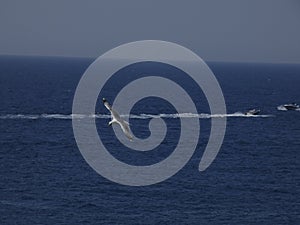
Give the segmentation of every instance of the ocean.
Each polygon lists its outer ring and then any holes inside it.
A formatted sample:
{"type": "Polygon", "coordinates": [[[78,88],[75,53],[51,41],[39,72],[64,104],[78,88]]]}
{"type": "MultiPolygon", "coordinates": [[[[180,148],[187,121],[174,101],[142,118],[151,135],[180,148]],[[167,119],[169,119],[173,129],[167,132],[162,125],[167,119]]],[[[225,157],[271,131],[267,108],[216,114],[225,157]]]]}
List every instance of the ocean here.
{"type": "Polygon", "coordinates": [[[107,145],[111,147],[111,154],[120,161],[135,165],[151,165],[169,156],[178,142],[180,127],[179,117],[198,117],[200,122],[200,140],[192,157],[180,171],[165,181],[153,185],[136,187],[123,185],[111,181],[101,176],[90,167],[81,154],[75,140],[72,127],[72,106],[74,94],[80,79],[85,71],[94,59],[86,58],[0,56],[0,224],[249,224],[300,224],[300,111],[284,111],[280,105],[293,102],[300,103],[299,87],[300,83],[300,64],[239,63],[207,62],[217,79],[223,92],[227,110],[226,115],[211,115],[207,101],[201,91],[175,69],[151,61],[131,66],[118,72],[133,75],[110,79],[111,85],[101,91],[95,111],[95,119],[99,135],[107,145]],[[162,118],[168,126],[168,132],[160,147],[148,152],[134,152],[123,146],[116,138],[111,127],[107,126],[110,117],[108,112],[101,102],[103,96],[112,102],[120,88],[140,74],[166,74],[170,71],[179,84],[185,87],[197,106],[199,114],[188,114],[178,115],[172,105],[162,100],[150,97],[138,103],[128,116],[133,133],[140,138],[147,138],[150,134],[148,125],[151,118],[162,118]],[[226,132],[222,146],[215,160],[205,171],[199,172],[198,167],[210,134],[211,120],[214,116],[227,118],[226,132]],[[252,108],[261,109],[260,115],[255,116],[247,116],[243,113],[252,108]]]}

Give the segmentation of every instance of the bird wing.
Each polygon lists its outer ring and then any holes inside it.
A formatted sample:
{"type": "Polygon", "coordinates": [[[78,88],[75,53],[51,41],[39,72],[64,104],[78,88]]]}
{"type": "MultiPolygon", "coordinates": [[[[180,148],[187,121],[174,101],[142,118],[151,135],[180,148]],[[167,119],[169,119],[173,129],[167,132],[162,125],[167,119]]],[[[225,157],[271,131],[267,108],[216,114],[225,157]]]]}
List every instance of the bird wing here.
{"type": "Polygon", "coordinates": [[[106,100],[104,104],[106,108],[110,111],[112,110],[112,108],[108,102],[106,100]]]}
{"type": "Polygon", "coordinates": [[[114,120],[118,120],[117,121],[121,119],[119,114],[114,110],[110,104],[106,101],[104,104],[105,106],[110,112],[114,120]]]}
{"type": "Polygon", "coordinates": [[[131,141],[132,141],[133,137],[130,130],[129,125],[127,122],[121,119],[122,120],[118,121],[119,125],[120,125],[122,130],[127,138],[131,141]]]}
{"type": "Polygon", "coordinates": [[[130,131],[129,124],[121,118],[119,114],[113,109],[109,103],[105,100],[104,104],[105,106],[110,112],[112,116],[112,120],[120,125],[123,132],[127,138],[131,141],[132,141],[133,137],[130,131]]]}

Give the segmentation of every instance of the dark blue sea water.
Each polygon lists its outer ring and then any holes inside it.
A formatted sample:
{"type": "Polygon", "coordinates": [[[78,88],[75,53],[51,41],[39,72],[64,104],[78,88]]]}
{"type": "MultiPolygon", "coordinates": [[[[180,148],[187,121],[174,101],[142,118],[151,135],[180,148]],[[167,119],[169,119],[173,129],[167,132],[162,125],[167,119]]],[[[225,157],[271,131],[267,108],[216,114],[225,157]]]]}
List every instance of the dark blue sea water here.
{"type": "MultiPolygon", "coordinates": [[[[184,86],[195,101],[199,111],[201,128],[200,141],[193,156],[184,168],[168,180],[151,186],[139,187],[126,186],[114,183],[98,175],[85,161],[77,147],[72,130],[72,102],[76,87],[82,75],[94,59],[0,56],[0,224],[259,224],[300,224],[300,111],[283,111],[276,109],[279,105],[292,102],[300,103],[299,87],[300,83],[300,65],[282,64],[226,63],[209,62],[208,64],[216,76],[224,93],[228,113],[226,135],[221,149],[215,160],[209,168],[203,172],[198,172],[198,165],[208,140],[210,128],[210,111],[204,96],[192,83],[177,71],[156,63],[147,63],[126,68],[119,73],[132,73],[131,77],[125,76],[117,82],[112,79],[109,81],[116,84],[114,89],[108,87],[99,94],[99,103],[103,96],[112,101],[118,88],[137,76],[136,71],[167,74],[171,71],[180,84],[184,86]],[[259,108],[262,116],[254,117],[247,117],[238,112],[244,112],[250,108],[259,108]]],[[[149,154],[133,153],[125,149],[114,139],[111,127],[106,127],[109,120],[107,110],[99,104],[95,110],[99,115],[96,120],[100,136],[105,140],[114,140],[106,144],[114,146],[111,154],[125,162],[138,165],[146,165],[154,163],[169,155],[178,141],[179,119],[170,116],[176,113],[171,105],[161,100],[149,98],[140,103],[133,109],[132,114],[137,115],[144,113],[148,115],[168,114],[164,119],[170,128],[170,132],[162,143],[162,147],[149,154]]],[[[149,119],[140,117],[130,119],[134,134],[143,139],[150,135],[147,126],[149,119]]]]}

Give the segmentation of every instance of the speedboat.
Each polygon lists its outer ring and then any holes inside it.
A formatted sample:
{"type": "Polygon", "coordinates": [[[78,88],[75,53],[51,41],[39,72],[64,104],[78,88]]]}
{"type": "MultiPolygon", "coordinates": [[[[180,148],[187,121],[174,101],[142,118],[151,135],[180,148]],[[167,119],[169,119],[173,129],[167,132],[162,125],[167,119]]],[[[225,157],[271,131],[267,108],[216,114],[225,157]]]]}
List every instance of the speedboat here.
{"type": "Polygon", "coordinates": [[[245,112],[245,115],[257,115],[261,112],[260,111],[259,109],[250,109],[252,110],[247,110],[249,111],[245,112]]]}
{"type": "Polygon", "coordinates": [[[296,110],[300,108],[298,104],[294,103],[290,103],[292,104],[284,104],[283,107],[287,109],[285,110],[296,110]]]}

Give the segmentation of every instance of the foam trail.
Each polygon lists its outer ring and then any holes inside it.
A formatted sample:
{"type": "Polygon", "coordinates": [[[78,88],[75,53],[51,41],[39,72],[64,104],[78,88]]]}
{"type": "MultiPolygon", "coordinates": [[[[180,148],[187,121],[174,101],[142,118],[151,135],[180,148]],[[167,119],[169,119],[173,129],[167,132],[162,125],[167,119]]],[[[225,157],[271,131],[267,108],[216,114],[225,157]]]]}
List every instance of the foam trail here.
{"type": "MultiPolygon", "coordinates": [[[[208,119],[212,118],[235,117],[272,117],[275,115],[246,115],[242,113],[236,112],[238,113],[228,114],[212,114],[214,115],[202,113],[200,114],[187,113],[171,114],[147,114],[133,115],[135,114],[127,115],[122,115],[120,116],[124,118],[139,119],[145,119],[168,118],[191,118],[208,119]]],[[[11,120],[22,119],[34,120],[41,119],[49,119],[47,120],[56,119],[64,120],[79,119],[90,118],[103,119],[107,119],[111,118],[111,116],[107,114],[94,114],[90,115],[76,114],[7,114],[3,115],[0,115],[0,119],[13,119],[11,120]]]]}
{"type": "Polygon", "coordinates": [[[35,119],[33,120],[40,119],[61,119],[66,120],[75,119],[94,118],[110,118],[110,115],[102,114],[104,115],[98,114],[89,115],[69,114],[7,114],[5,115],[0,115],[0,119],[35,119]]]}

